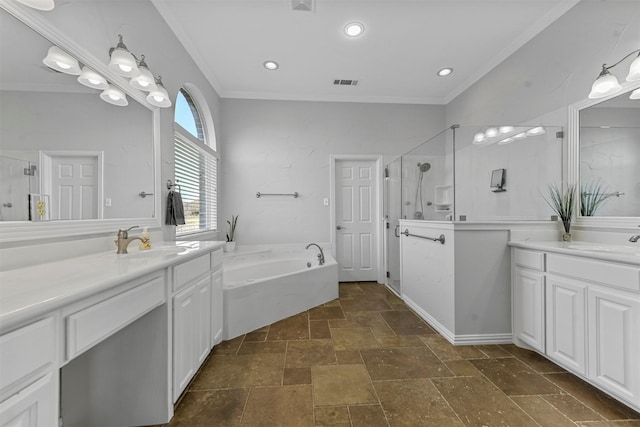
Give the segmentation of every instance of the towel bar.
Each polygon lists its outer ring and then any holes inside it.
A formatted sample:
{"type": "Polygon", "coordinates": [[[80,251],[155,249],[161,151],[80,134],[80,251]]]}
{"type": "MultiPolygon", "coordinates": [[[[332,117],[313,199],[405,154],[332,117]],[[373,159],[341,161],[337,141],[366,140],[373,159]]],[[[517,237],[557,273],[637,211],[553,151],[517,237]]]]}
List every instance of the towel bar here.
{"type": "Polygon", "coordinates": [[[410,234],[408,229],[406,229],[400,234],[404,234],[406,236],[410,236],[429,240],[434,241],[438,241],[442,244],[445,244],[445,236],[442,234],[437,238],[430,237],[412,234],[411,233],[410,234]]]}
{"type": "Polygon", "coordinates": [[[298,192],[290,193],[263,193],[257,192],[256,195],[257,198],[259,198],[263,196],[291,196],[294,198],[298,198],[299,194],[298,192]]]}

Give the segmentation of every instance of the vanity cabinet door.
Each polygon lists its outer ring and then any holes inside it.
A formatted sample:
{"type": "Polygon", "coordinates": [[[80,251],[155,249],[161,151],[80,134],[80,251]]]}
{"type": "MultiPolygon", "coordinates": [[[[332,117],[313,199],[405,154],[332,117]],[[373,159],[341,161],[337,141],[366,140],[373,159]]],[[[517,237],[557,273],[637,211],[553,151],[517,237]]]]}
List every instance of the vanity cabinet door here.
{"type": "Polygon", "coordinates": [[[516,267],[514,268],[513,305],[514,303],[513,323],[513,332],[514,338],[518,339],[532,348],[544,353],[545,349],[545,278],[544,273],[524,268],[516,267]]]}
{"type": "Polygon", "coordinates": [[[582,375],[586,375],[586,286],[578,282],[549,275],[546,284],[546,352],[549,357],[563,366],[582,375]]]}
{"type": "Polygon", "coordinates": [[[640,295],[614,290],[593,287],[589,289],[588,296],[589,330],[589,379],[599,386],[613,394],[636,405],[640,405],[640,338],[640,295]]]}
{"type": "Polygon", "coordinates": [[[178,294],[173,299],[173,397],[175,402],[189,383],[195,373],[197,368],[194,363],[196,351],[195,343],[196,341],[197,291],[195,286],[191,286],[178,294]]]}
{"type": "Polygon", "coordinates": [[[196,286],[198,306],[197,323],[196,352],[197,357],[196,362],[196,370],[206,359],[212,347],[211,334],[212,323],[211,318],[212,295],[211,281],[209,275],[200,281],[196,286]]]}
{"type": "Polygon", "coordinates": [[[0,404],[0,427],[45,427],[58,425],[58,370],[47,374],[0,404]]]}
{"type": "Polygon", "coordinates": [[[221,342],[223,333],[223,274],[222,269],[220,269],[211,275],[212,286],[212,321],[211,338],[212,346],[221,342]]]}

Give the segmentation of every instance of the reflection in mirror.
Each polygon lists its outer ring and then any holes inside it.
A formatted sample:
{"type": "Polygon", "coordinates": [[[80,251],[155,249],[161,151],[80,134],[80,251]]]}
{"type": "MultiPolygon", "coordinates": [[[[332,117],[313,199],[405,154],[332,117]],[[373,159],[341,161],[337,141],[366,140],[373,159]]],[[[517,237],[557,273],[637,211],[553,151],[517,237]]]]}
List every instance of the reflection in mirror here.
{"type": "Polygon", "coordinates": [[[581,216],[624,217],[640,217],[640,100],[629,99],[629,92],[579,111],[579,178],[581,197],[581,216]]]}
{"type": "Polygon", "coordinates": [[[153,111],[134,101],[124,108],[103,102],[99,97],[100,91],[79,84],[76,76],[59,73],[45,66],[42,61],[53,44],[5,11],[0,9],[0,113],[0,221],[25,221],[30,219],[29,195],[42,195],[47,197],[32,196],[32,200],[48,200],[48,213],[41,218],[60,219],[114,219],[154,217],[154,195],[141,197],[140,193],[154,194],[153,111]]]}

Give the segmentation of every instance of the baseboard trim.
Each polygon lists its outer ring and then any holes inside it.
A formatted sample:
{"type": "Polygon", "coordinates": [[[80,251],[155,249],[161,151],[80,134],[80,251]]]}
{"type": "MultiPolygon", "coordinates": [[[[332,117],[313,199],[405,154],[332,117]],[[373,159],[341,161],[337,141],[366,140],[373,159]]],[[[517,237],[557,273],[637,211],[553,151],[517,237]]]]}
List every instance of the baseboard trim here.
{"type": "Polygon", "coordinates": [[[404,302],[432,327],[453,345],[477,345],[500,344],[509,344],[513,342],[513,337],[511,333],[485,334],[456,335],[428,313],[421,308],[413,301],[405,295],[403,295],[404,302]]]}

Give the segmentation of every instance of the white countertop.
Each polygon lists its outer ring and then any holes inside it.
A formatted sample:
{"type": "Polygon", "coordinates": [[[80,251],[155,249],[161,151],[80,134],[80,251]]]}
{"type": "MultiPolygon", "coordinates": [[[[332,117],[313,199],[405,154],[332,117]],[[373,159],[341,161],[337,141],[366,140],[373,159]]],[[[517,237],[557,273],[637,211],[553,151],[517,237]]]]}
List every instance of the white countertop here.
{"type": "Polygon", "coordinates": [[[584,257],[609,261],[620,262],[640,266],[640,245],[632,246],[603,243],[578,241],[569,242],[555,241],[510,241],[509,246],[537,250],[584,257]]]}
{"type": "Polygon", "coordinates": [[[115,247],[113,251],[97,253],[0,272],[0,328],[4,329],[57,309],[90,296],[94,295],[166,267],[195,257],[199,254],[217,249],[223,246],[223,242],[204,241],[192,242],[163,242],[155,243],[150,250],[140,251],[132,247],[128,254],[116,254],[115,247]]]}

